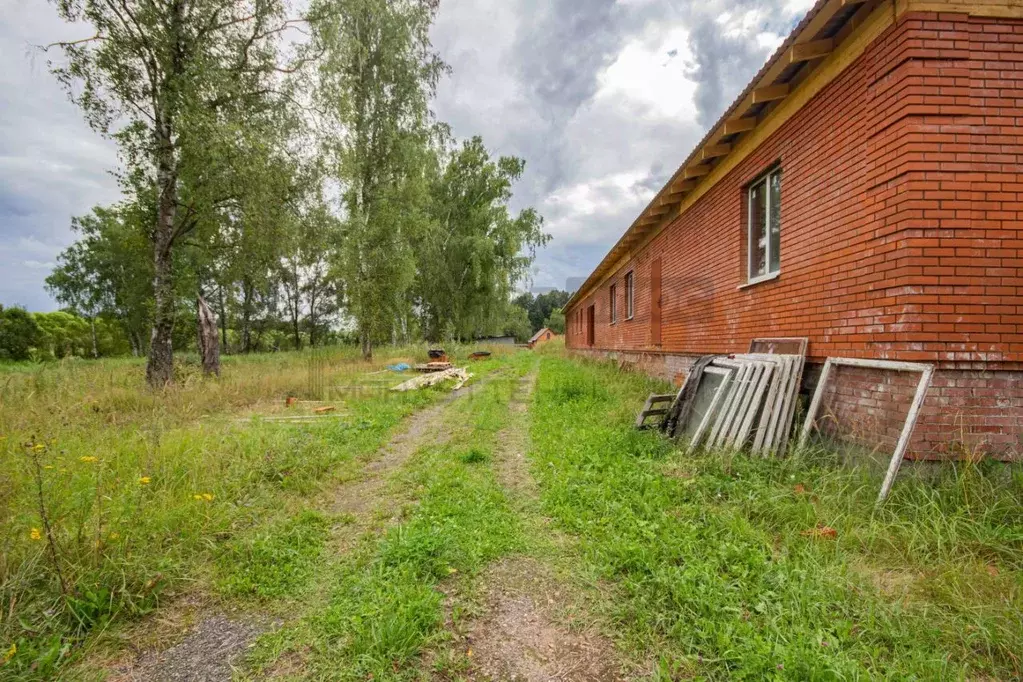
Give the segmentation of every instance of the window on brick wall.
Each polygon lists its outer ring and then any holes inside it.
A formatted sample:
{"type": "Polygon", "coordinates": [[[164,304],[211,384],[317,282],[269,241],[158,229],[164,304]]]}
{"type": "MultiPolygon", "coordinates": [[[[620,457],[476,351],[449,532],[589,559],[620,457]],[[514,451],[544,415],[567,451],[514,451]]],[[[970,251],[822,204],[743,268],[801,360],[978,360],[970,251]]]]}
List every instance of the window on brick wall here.
{"type": "Polygon", "coordinates": [[[627,320],[632,320],[634,313],[634,273],[631,271],[625,275],[625,315],[627,320]]]}
{"type": "Polygon", "coordinates": [[[615,324],[617,321],[617,284],[611,284],[609,291],[609,318],[610,324],[615,324]]]}
{"type": "Polygon", "coordinates": [[[748,279],[751,283],[774,277],[780,270],[780,238],[781,220],[780,216],[781,198],[781,169],[777,168],[769,172],[748,187],[748,279]]]}

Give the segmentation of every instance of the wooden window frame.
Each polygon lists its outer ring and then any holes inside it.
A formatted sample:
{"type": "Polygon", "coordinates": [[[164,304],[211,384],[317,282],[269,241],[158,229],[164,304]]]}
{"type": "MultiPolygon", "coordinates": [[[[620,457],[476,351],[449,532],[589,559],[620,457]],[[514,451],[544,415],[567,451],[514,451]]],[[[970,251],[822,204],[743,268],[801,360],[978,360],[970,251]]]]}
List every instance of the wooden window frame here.
{"type": "Polygon", "coordinates": [[[617,322],[617,282],[610,284],[609,291],[609,324],[614,326],[617,322]]]}
{"type": "Polygon", "coordinates": [[[635,288],[634,277],[634,271],[630,271],[625,274],[625,320],[628,321],[633,319],[635,311],[634,300],[634,292],[635,288]]]}
{"type": "Polygon", "coordinates": [[[774,207],[779,213],[779,223],[778,266],[776,270],[771,271],[772,249],[770,234],[770,219],[772,208],[771,202],[770,181],[771,177],[777,174],[781,176],[782,168],[779,164],[775,164],[745,186],[747,215],[746,224],[746,285],[751,285],[777,278],[781,272],[781,260],[780,251],[781,227],[780,206],[774,207]],[[766,234],[766,249],[765,258],[767,271],[761,275],[753,275],[754,244],[753,239],[753,204],[751,193],[759,185],[764,186],[764,208],[765,212],[764,221],[764,227],[766,234]]]}
{"type": "Polygon", "coordinates": [[[872,359],[828,357],[826,361],[817,382],[816,388],[805,418],[799,441],[799,448],[804,449],[813,430],[816,426],[816,419],[832,368],[843,366],[903,372],[919,373],[920,377],[896,446],[888,465],[887,472],[877,499],[877,504],[883,503],[889,494],[908,447],[921,408],[931,383],[935,368],[931,364],[872,359]]]}

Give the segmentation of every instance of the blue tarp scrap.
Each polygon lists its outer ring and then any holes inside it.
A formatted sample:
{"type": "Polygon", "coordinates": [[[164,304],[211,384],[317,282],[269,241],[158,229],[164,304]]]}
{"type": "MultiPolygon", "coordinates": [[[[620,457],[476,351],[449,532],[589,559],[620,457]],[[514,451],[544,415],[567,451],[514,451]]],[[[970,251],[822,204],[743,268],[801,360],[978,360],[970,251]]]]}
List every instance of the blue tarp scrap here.
{"type": "Polygon", "coordinates": [[[405,371],[410,369],[410,365],[406,363],[402,362],[403,363],[398,363],[394,365],[387,366],[387,369],[392,371],[399,372],[405,371]]]}

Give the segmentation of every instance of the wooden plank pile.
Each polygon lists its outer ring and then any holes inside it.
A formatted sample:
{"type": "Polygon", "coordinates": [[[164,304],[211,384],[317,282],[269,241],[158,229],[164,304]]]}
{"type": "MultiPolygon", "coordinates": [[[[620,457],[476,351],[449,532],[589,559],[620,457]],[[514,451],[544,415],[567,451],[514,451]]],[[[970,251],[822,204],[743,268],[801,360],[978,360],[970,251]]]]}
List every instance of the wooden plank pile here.
{"type": "Polygon", "coordinates": [[[392,391],[401,392],[418,389],[434,385],[449,379],[454,379],[455,383],[452,390],[456,390],[462,387],[473,375],[464,368],[450,368],[444,370],[421,375],[408,380],[390,389],[392,391]]]}

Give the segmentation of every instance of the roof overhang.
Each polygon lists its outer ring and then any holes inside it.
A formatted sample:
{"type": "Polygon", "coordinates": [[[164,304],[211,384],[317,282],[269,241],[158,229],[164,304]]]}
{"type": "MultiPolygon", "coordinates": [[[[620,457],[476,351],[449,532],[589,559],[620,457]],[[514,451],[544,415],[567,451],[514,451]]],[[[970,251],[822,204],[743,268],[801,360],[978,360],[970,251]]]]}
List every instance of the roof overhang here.
{"type": "MultiPolygon", "coordinates": [[[[879,5],[890,6],[882,0],[819,0],[812,8],[641,213],[564,306],[566,311],[588,295],[622,266],[627,259],[676,218],[696,197],[700,196],[721,177],[720,169],[733,166],[740,149],[763,129],[773,112],[798,96],[802,84],[824,63],[835,60],[836,53],[845,50],[847,42],[876,10],[878,14],[884,11],[879,5]]],[[[885,21],[885,26],[892,24],[893,17],[885,21]]],[[[887,14],[895,15],[894,5],[887,14]]]]}

